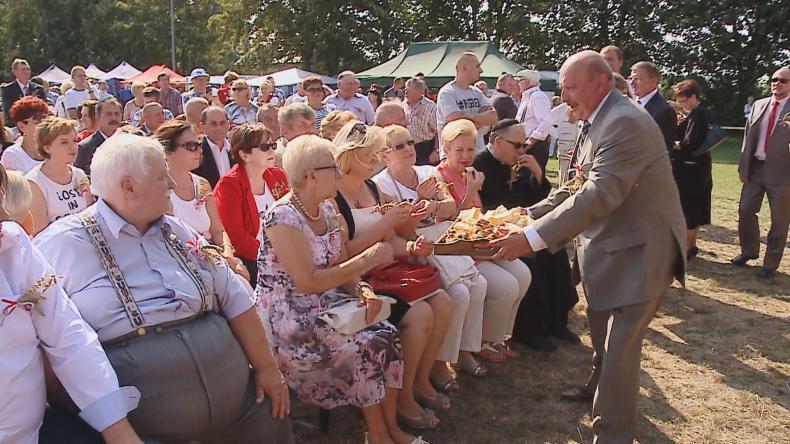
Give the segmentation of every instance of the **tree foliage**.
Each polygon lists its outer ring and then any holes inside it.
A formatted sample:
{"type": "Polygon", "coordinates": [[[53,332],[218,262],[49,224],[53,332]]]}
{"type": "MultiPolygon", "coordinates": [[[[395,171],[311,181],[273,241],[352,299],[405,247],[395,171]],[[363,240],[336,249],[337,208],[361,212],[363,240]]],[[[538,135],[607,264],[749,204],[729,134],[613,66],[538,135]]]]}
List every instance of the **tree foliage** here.
{"type": "MultiPolygon", "coordinates": [[[[330,74],[346,69],[361,70],[390,59],[412,41],[443,40],[491,40],[518,63],[543,69],[557,69],[565,58],[577,50],[614,44],[625,50],[626,68],[638,60],[652,60],[665,71],[664,86],[689,75],[702,81],[706,100],[723,123],[737,123],[745,96],[759,94],[759,80],[790,60],[790,5],[787,0],[619,0],[459,0],[451,2],[443,0],[175,0],[176,69],[183,72],[200,65],[215,73],[230,69],[256,74],[270,71],[273,66],[294,65],[330,74]]],[[[53,62],[66,69],[75,64],[95,63],[107,69],[124,60],[141,67],[170,61],[169,0],[0,0],[0,71],[7,76],[11,59],[19,55],[28,59],[37,73],[53,62]]]]}

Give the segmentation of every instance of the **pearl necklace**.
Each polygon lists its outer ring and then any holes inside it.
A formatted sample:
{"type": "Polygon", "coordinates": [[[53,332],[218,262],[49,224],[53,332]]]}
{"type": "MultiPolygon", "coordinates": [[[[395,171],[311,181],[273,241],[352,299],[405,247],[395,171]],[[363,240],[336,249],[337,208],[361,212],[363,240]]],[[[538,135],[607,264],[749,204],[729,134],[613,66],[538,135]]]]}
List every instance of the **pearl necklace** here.
{"type": "Polygon", "coordinates": [[[305,207],[295,192],[292,195],[292,201],[297,207],[309,220],[314,221],[318,221],[320,218],[320,206],[316,215],[317,216],[311,216],[305,207]]]}

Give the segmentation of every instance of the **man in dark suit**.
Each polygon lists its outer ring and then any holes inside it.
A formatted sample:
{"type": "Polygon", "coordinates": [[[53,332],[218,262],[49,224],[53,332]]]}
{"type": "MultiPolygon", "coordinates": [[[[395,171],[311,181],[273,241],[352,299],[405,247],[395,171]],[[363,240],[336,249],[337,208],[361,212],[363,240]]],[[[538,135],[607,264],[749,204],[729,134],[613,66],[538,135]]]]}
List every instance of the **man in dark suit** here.
{"type": "Polygon", "coordinates": [[[100,100],[96,106],[96,114],[98,121],[98,130],[90,136],[83,140],[78,145],[78,150],[77,157],[74,163],[75,166],[82,169],[88,175],[90,175],[90,167],[93,156],[99,146],[103,144],[105,140],[114,134],[120,125],[122,117],[122,108],[119,102],[113,97],[108,97],[100,100]]]}
{"type": "Polygon", "coordinates": [[[677,138],[677,117],[676,113],[657,89],[660,81],[660,73],[655,64],[647,61],[640,61],[632,66],[631,71],[631,80],[633,89],[638,98],[638,102],[644,107],[657,123],[662,133],[668,152],[671,152],[674,142],[677,138]]]}
{"type": "Polygon", "coordinates": [[[784,67],[776,71],[770,79],[772,96],[755,101],[746,124],[743,144],[738,171],[743,184],[739,205],[739,222],[738,227],[741,253],[730,261],[734,264],[740,266],[759,256],[760,242],[760,232],[757,214],[760,210],[764,196],[767,194],[771,215],[771,226],[767,236],[767,245],[762,268],[758,272],[759,277],[767,278],[772,276],[780,264],[787,240],[790,221],[790,123],[790,68],[784,67]]]}
{"type": "Polygon", "coordinates": [[[220,178],[236,163],[230,152],[230,145],[227,139],[229,124],[227,114],[223,108],[216,106],[210,106],[202,112],[198,129],[206,136],[201,140],[202,156],[202,164],[192,172],[208,180],[213,189],[220,178]]]}
{"type": "Polygon", "coordinates": [[[31,76],[31,68],[26,60],[17,58],[12,63],[12,73],[16,80],[0,86],[2,97],[2,103],[5,116],[6,126],[14,126],[15,122],[11,119],[10,110],[14,102],[25,96],[34,94],[29,81],[31,76]]]}
{"type": "Polygon", "coordinates": [[[510,259],[546,249],[557,252],[563,249],[567,240],[574,237],[588,308],[587,313],[593,350],[593,371],[586,385],[563,395],[567,399],[593,401],[592,424],[597,444],[631,443],[635,436],[638,417],[639,381],[642,342],[648,326],[674,277],[684,280],[686,230],[678,193],[660,131],[649,114],[614,89],[613,72],[601,55],[592,51],[584,51],[569,57],[560,70],[562,97],[584,123],[573,156],[587,177],[579,190],[560,200],[558,192],[528,210],[537,219],[523,230],[517,229],[491,244],[500,248],[495,259],[510,259]]]}

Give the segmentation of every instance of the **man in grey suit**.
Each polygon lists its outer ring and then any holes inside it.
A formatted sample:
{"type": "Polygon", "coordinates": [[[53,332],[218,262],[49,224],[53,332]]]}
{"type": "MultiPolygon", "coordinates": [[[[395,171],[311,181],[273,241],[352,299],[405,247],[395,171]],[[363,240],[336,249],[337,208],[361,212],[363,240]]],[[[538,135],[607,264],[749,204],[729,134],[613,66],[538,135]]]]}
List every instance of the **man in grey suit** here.
{"type": "Polygon", "coordinates": [[[757,214],[760,210],[764,196],[767,194],[771,213],[771,225],[767,238],[767,246],[762,267],[758,270],[757,275],[764,278],[770,278],[779,266],[787,240],[790,220],[790,137],[790,68],[784,67],[776,71],[770,79],[772,95],[755,102],[745,126],[745,132],[738,170],[743,187],[740,198],[738,231],[741,248],[741,253],[730,261],[736,265],[744,265],[750,260],[758,258],[760,245],[759,224],[757,214]]]}
{"type": "Polygon", "coordinates": [[[578,192],[559,198],[558,192],[529,210],[535,217],[543,215],[524,230],[515,230],[491,245],[498,248],[495,259],[513,259],[546,248],[553,252],[563,248],[566,241],[574,237],[583,284],[588,304],[587,314],[594,351],[592,373],[587,384],[563,397],[578,400],[593,400],[592,420],[596,443],[631,443],[636,429],[642,339],[674,276],[683,283],[685,264],[685,223],[662,134],[655,122],[645,110],[615,91],[612,70],[601,55],[592,51],[584,51],[574,55],[563,64],[560,73],[563,99],[584,122],[573,159],[588,176],[578,192]]]}

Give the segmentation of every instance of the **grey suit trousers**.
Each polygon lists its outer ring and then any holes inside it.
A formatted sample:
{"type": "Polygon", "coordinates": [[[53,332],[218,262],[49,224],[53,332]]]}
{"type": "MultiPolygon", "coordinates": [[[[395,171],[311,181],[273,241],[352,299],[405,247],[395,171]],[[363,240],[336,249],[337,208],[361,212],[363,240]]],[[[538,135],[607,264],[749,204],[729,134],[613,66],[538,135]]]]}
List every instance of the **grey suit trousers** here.
{"type": "Polygon", "coordinates": [[[135,386],[142,393],[138,408],[130,412],[128,417],[133,427],[146,443],[185,442],[191,441],[241,443],[294,443],[289,421],[272,418],[268,396],[261,405],[255,403],[255,389],[247,359],[224,318],[216,314],[210,314],[194,321],[176,326],[161,333],[153,333],[109,347],[106,352],[122,386],[135,386]]]}
{"type": "Polygon", "coordinates": [[[775,270],[779,267],[787,241],[790,218],[790,184],[783,184],[769,185],[764,182],[764,162],[753,160],[750,167],[749,182],[742,187],[739,205],[739,216],[738,231],[742,254],[749,257],[759,257],[760,243],[759,223],[757,214],[761,209],[763,198],[767,194],[771,217],[771,224],[767,238],[767,246],[763,263],[764,268],[775,270]]]}
{"type": "MultiPolygon", "coordinates": [[[[663,261],[664,273],[666,285],[662,285],[648,301],[601,311],[586,309],[593,348],[593,370],[585,387],[587,391],[595,393],[592,414],[592,423],[595,434],[594,444],[621,444],[633,442],[638,418],[639,383],[642,342],[648,327],[665,295],[667,289],[672,282],[674,265],[669,261],[663,261]]],[[[666,254],[677,255],[677,248],[670,243],[675,242],[668,231],[666,243],[670,248],[666,254]]]]}

